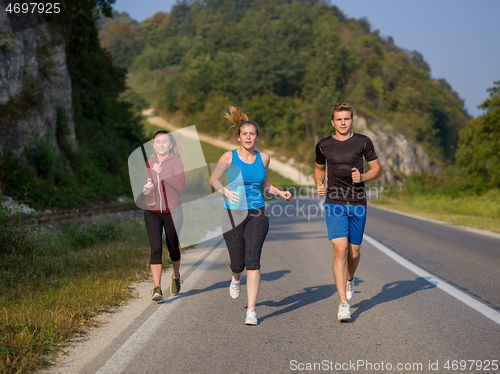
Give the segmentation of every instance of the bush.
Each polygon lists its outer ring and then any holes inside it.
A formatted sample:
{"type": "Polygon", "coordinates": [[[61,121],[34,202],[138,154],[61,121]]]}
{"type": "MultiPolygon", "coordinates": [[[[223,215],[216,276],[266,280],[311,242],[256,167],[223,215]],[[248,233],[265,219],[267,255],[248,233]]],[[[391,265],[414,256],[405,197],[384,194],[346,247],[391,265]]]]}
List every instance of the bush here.
{"type": "Polygon", "coordinates": [[[37,228],[34,224],[30,225],[26,225],[21,216],[10,208],[0,205],[0,258],[15,252],[20,253],[27,252],[32,249],[32,239],[36,233],[37,228]]]}
{"type": "Polygon", "coordinates": [[[111,223],[101,224],[103,225],[93,224],[89,229],[81,229],[73,225],[66,223],[62,225],[60,238],[58,239],[66,243],[75,250],[87,248],[97,243],[110,241],[116,239],[119,235],[119,229],[111,223]]]}
{"type": "Polygon", "coordinates": [[[34,138],[31,142],[31,146],[27,147],[25,152],[28,160],[35,169],[39,176],[51,177],[57,166],[58,156],[54,148],[50,143],[47,136],[40,138],[34,138]]]}

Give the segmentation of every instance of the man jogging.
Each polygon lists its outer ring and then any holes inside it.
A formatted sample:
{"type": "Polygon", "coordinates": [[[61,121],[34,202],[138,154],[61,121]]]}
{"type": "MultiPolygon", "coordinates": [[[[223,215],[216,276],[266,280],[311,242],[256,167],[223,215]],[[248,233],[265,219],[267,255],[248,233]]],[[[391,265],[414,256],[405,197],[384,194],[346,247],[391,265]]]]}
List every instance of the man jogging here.
{"type": "Polygon", "coordinates": [[[354,274],[360,259],[360,250],[366,219],[367,200],[364,186],[364,182],[375,179],[379,176],[380,168],[372,141],[366,136],[351,132],[353,117],[353,107],[348,103],[338,103],[331,108],[331,122],[335,130],[334,134],[319,141],[316,147],[316,153],[314,174],[318,195],[325,196],[324,180],[326,167],[328,182],[325,203],[325,214],[328,236],[334,246],[334,256],[332,268],[340,304],[337,317],[339,321],[347,321],[351,319],[349,302],[352,298],[355,289],[354,274]],[[365,172],[365,160],[368,164],[369,170],[365,172]]]}

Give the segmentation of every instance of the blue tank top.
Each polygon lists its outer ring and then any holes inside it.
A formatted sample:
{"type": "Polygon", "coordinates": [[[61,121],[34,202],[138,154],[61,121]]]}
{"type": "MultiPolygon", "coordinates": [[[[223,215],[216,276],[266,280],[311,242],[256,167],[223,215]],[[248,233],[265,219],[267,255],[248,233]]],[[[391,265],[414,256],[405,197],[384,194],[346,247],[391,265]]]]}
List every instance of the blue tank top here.
{"type": "Polygon", "coordinates": [[[232,191],[237,191],[239,185],[240,193],[240,204],[231,204],[227,198],[224,200],[224,207],[233,210],[240,210],[257,209],[263,207],[265,204],[262,194],[262,183],[264,182],[266,171],[261,158],[260,152],[256,151],[256,157],[253,163],[248,164],[240,160],[236,150],[232,150],[232,157],[231,164],[227,170],[226,174],[228,185],[228,189],[232,191]],[[245,194],[243,191],[243,185],[245,194]]]}

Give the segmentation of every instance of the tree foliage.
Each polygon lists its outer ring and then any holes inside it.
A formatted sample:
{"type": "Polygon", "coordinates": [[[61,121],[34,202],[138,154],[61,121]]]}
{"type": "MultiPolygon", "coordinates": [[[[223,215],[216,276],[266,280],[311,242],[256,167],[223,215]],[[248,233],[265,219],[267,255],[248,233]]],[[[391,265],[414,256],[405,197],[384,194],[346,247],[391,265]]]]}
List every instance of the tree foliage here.
{"type": "Polygon", "coordinates": [[[57,122],[54,126],[61,154],[56,153],[54,144],[50,144],[44,139],[35,139],[27,149],[26,160],[16,159],[7,152],[0,162],[0,180],[5,193],[19,200],[25,200],[27,194],[33,207],[42,208],[65,207],[80,204],[88,200],[108,198],[114,199],[119,196],[130,195],[127,164],[128,156],[143,140],[140,126],[138,120],[130,110],[131,105],[119,99],[120,93],[124,91],[126,70],[114,67],[112,55],[100,46],[96,24],[99,12],[111,17],[111,6],[115,0],[72,0],[61,2],[62,10],[60,14],[47,15],[47,22],[51,30],[61,35],[66,46],[67,64],[72,83],[73,115],[78,148],[63,143],[63,134],[67,129],[67,116],[63,109],[58,108],[57,122]]]}
{"type": "Polygon", "coordinates": [[[462,101],[446,81],[431,79],[429,66],[419,52],[397,48],[392,38],[382,38],[378,30],[372,31],[368,19],[349,19],[336,7],[320,0],[197,0],[177,2],[170,14],[159,13],[138,25],[129,24],[105,35],[107,46],[116,60],[130,69],[131,75],[146,70],[157,71],[161,81],[153,103],[161,110],[183,116],[187,124],[195,124],[203,131],[219,133],[226,128],[222,114],[228,105],[237,105],[263,127],[262,137],[267,146],[280,147],[283,151],[309,153],[315,137],[330,134],[329,108],[337,101],[350,101],[359,113],[374,121],[386,121],[427,147],[436,157],[453,160],[460,129],[465,126],[469,118],[462,101]],[[122,47],[134,44],[134,49],[122,47]]]}
{"type": "Polygon", "coordinates": [[[500,81],[496,81],[493,88],[487,89],[491,96],[479,107],[485,110],[485,114],[470,121],[468,125],[460,134],[459,148],[457,152],[457,165],[461,167],[466,173],[471,184],[475,186],[477,190],[482,190],[495,188],[500,189],[500,81]]]}

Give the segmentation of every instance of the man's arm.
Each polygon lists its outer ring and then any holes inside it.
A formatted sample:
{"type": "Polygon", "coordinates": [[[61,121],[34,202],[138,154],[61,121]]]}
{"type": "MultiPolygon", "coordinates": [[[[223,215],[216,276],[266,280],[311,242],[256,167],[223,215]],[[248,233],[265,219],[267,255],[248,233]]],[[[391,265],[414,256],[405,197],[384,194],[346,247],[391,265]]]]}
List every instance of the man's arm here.
{"type": "Polygon", "coordinates": [[[365,182],[378,178],[380,174],[380,166],[378,160],[379,159],[376,159],[367,163],[370,168],[370,170],[365,173],[361,174],[357,168],[352,168],[352,179],[354,183],[358,183],[365,182]]]}
{"type": "Polygon", "coordinates": [[[317,163],[315,163],[314,173],[314,177],[318,194],[320,195],[318,196],[324,196],[325,194],[325,187],[323,183],[325,176],[325,169],[326,169],[325,165],[321,165],[317,163]]]}

